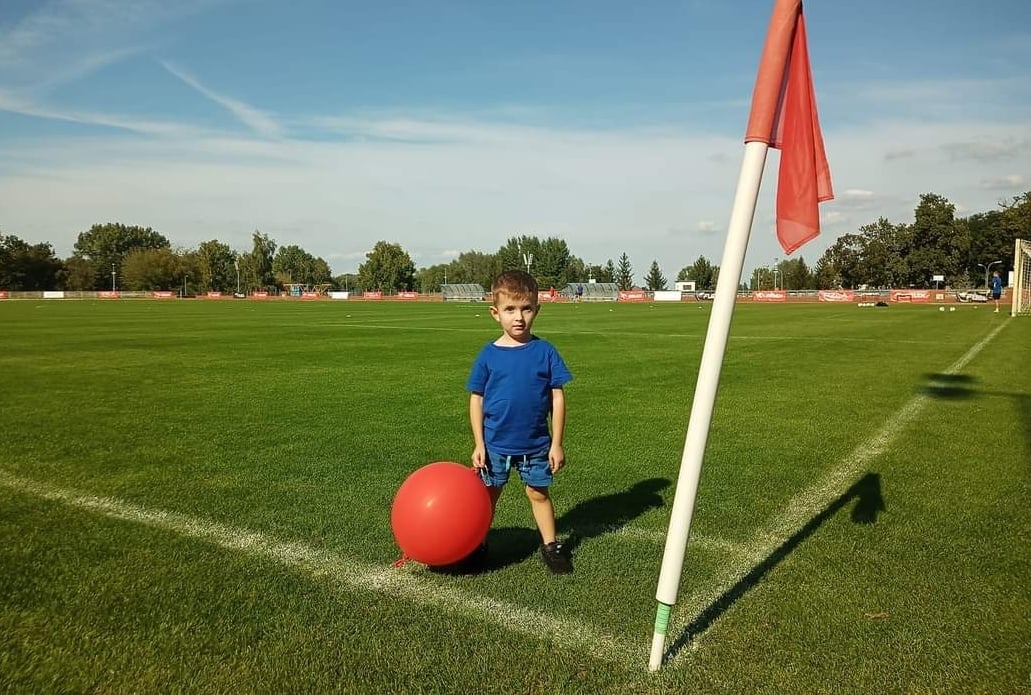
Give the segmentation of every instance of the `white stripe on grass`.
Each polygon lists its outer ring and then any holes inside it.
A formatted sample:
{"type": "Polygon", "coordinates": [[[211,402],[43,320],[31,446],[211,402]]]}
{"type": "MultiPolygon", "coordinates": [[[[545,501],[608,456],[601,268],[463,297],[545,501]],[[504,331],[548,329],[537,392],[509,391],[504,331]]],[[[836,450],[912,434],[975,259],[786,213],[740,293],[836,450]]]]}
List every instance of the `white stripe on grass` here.
{"type": "Polygon", "coordinates": [[[457,588],[420,578],[409,569],[377,566],[362,563],[327,550],[277,539],[262,533],[168,511],[147,508],[113,498],[96,496],[19,477],[0,469],[0,485],[18,492],[65,504],[116,519],[145,525],[210,543],[223,548],[270,560],[306,573],[316,579],[345,590],[374,592],[418,604],[432,606],[488,623],[494,623],[506,630],[538,639],[548,638],[603,659],[631,666],[642,663],[648,653],[644,640],[630,641],[600,632],[586,622],[557,616],[487,597],[472,595],[457,588]]]}
{"type": "MultiPolygon", "coordinates": [[[[856,476],[893,444],[897,436],[917,418],[930,400],[929,395],[917,394],[890,417],[879,431],[860,444],[831,471],[814,485],[794,496],[779,515],[769,521],[757,534],[747,553],[754,561],[745,565],[728,562],[717,575],[716,580],[702,591],[693,594],[676,608],[669,632],[672,636],[681,633],[711,605],[755,568],[756,564],[769,557],[805,525],[851,486],[855,482],[856,476]]],[[[971,348],[944,372],[948,375],[957,374],[982,351],[985,347],[1005,326],[1003,322],[971,348]]],[[[697,644],[705,632],[694,635],[689,650],[697,649],[697,644]]]]}

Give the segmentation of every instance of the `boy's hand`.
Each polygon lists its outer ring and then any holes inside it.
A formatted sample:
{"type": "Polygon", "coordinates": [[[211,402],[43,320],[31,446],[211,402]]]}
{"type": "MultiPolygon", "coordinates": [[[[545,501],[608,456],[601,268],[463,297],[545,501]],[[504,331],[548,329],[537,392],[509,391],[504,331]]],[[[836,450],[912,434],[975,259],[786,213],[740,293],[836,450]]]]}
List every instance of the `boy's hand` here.
{"type": "Polygon", "coordinates": [[[486,469],[486,460],[485,449],[482,447],[476,447],[472,454],[472,465],[474,469],[486,469]]]}
{"type": "Polygon", "coordinates": [[[553,474],[558,472],[565,464],[565,455],[563,447],[560,445],[553,443],[549,450],[549,459],[550,469],[553,474]]]}

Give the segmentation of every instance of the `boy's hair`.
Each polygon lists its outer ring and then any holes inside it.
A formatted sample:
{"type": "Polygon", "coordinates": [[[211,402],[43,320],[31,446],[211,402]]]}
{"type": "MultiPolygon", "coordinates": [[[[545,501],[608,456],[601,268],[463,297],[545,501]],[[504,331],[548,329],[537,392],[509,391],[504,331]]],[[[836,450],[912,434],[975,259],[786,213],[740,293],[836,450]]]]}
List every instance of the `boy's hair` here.
{"type": "Polygon", "coordinates": [[[499,294],[503,293],[516,298],[527,298],[536,303],[538,298],[539,286],[533,276],[522,270],[510,270],[504,272],[495,279],[491,286],[492,300],[496,305],[499,294]]]}

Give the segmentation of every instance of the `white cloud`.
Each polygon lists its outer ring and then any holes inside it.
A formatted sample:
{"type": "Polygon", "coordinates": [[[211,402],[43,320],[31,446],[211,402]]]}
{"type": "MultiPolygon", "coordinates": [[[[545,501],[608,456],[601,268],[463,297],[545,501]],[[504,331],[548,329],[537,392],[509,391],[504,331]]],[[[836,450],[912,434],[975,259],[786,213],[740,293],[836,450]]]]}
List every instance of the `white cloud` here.
{"type": "Polygon", "coordinates": [[[200,82],[196,77],[166,61],[159,61],[162,66],[170,73],[195,90],[232,113],[235,117],[257,133],[271,137],[278,138],[283,135],[282,129],[275,119],[266,113],[254,107],[239,100],[217,93],[200,82]]]}
{"type": "Polygon", "coordinates": [[[1010,174],[997,177],[982,179],[980,183],[981,187],[990,190],[1010,190],[1015,191],[1024,187],[1028,183],[1023,175],[1016,174],[1010,174]]]}
{"type": "Polygon", "coordinates": [[[863,200],[868,200],[874,198],[874,192],[869,190],[859,189],[847,189],[840,194],[840,197],[844,199],[863,200]]]}

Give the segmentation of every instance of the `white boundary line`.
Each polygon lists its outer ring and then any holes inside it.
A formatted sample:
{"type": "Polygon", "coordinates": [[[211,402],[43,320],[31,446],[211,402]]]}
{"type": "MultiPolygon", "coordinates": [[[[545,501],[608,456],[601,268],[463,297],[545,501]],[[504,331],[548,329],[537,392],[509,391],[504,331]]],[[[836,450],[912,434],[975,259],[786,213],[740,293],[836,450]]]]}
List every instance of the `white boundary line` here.
{"type": "Polygon", "coordinates": [[[582,620],[560,617],[492,598],[474,595],[456,588],[419,577],[409,569],[361,563],[327,550],[277,539],[268,535],[174,512],[147,508],[113,498],[96,496],[27,479],[0,470],[0,485],[9,489],[99,514],[114,519],[142,524],[206,542],[251,556],[264,558],[303,572],[314,579],[346,590],[372,592],[406,600],[419,605],[434,606],[455,614],[464,615],[534,639],[551,638],[557,643],[630,667],[643,662],[647,655],[647,646],[643,639],[632,641],[602,633],[582,620]]]}
{"type": "MultiPolygon", "coordinates": [[[[872,461],[883,454],[894,442],[897,436],[917,418],[930,400],[927,394],[918,394],[905,404],[871,437],[861,443],[832,470],[814,485],[793,497],[778,516],[768,521],[758,533],[747,554],[756,560],[743,566],[728,563],[718,575],[715,583],[702,592],[696,592],[678,605],[668,633],[675,638],[710,605],[732,588],[754,568],[755,564],[770,556],[810,520],[855,482],[856,476],[872,461]]],[[[960,372],[1008,324],[1004,321],[965,353],[943,373],[951,375],[960,372]]],[[[675,654],[673,661],[687,652],[697,649],[699,640],[708,632],[708,627],[705,632],[695,635],[690,645],[675,654]]]]}

